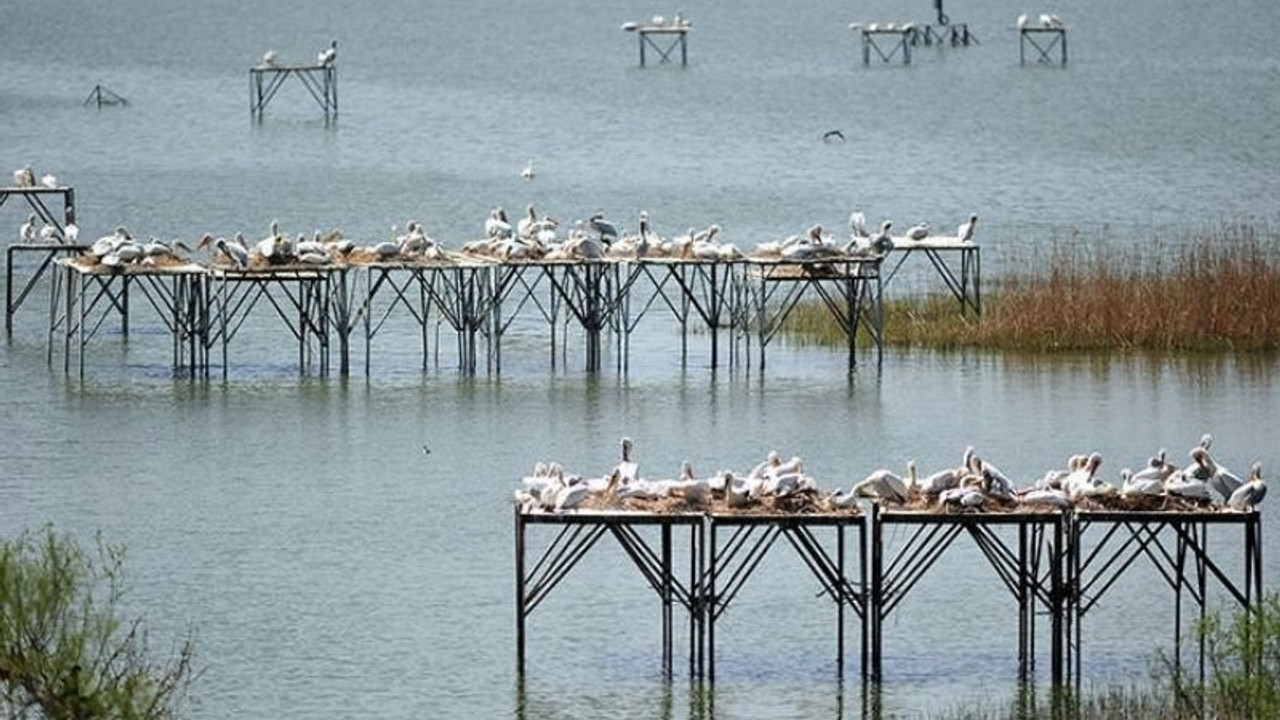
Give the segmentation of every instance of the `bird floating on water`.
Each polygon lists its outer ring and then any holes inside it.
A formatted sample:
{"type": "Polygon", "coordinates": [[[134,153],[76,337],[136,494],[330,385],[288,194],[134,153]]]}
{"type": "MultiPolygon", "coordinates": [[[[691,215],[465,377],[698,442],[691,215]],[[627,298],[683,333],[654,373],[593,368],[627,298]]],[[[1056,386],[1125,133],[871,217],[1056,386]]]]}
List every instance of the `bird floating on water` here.
{"type": "Polygon", "coordinates": [[[531,180],[537,175],[534,166],[533,161],[529,160],[525,167],[521,170],[520,175],[521,178],[527,181],[531,180]]]}

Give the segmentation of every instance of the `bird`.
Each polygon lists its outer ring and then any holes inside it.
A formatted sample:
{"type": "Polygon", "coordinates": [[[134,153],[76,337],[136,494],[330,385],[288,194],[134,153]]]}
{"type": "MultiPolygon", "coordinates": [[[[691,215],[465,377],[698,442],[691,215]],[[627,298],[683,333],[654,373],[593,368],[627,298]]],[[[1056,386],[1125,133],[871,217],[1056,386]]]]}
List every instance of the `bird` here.
{"type": "Polygon", "coordinates": [[[597,213],[589,218],[587,223],[589,228],[596,233],[600,242],[607,244],[618,239],[618,233],[614,225],[603,219],[603,214],[597,213]]]}
{"type": "Polygon", "coordinates": [[[1266,484],[1261,475],[1261,463],[1255,462],[1251,467],[1248,480],[1233,492],[1227,502],[1228,507],[1238,510],[1249,510],[1261,503],[1265,497],[1267,489],[1266,484]]]}
{"type": "Polygon", "coordinates": [[[1025,13],[1019,15],[1016,22],[1016,26],[1020,31],[1026,27],[1028,21],[1028,17],[1025,13]]]}
{"type": "Polygon", "coordinates": [[[824,143],[841,143],[845,141],[845,137],[841,130],[837,129],[826,131],[821,138],[824,143]]]}
{"type": "Polygon", "coordinates": [[[870,237],[866,224],[866,218],[864,213],[858,210],[854,210],[851,214],[849,223],[852,237],[857,238],[865,238],[870,237]]]}
{"type": "Polygon", "coordinates": [[[957,237],[960,242],[967,242],[972,240],[977,220],[977,214],[971,214],[968,220],[960,225],[957,230],[957,237]]]}
{"type": "Polygon", "coordinates": [[[870,246],[876,251],[882,253],[887,252],[893,248],[893,241],[889,233],[892,225],[891,221],[885,220],[882,224],[880,231],[870,239],[870,246]]]}
{"type": "Polygon", "coordinates": [[[485,223],[485,233],[487,238],[498,238],[503,239],[510,238],[512,234],[512,228],[502,207],[497,207],[492,210],[490,216],[485,223]]]}
{"type": "Polygon", "coordinates": [[[529,160],[526,166],[521,170],[520,175],[521,178],[527,181],[531,180],[537,175],[534,166],[533,161],[529,160]]]}
{"type": "Polygon", "coordinates": [[[928,223],[920,222],[907,229],[906,235],[909,239],[918,241],[923,239],[928,236],[930,231],[928,223]]]}
{"type": "Polygon", "coordinates": [[[74,244],[78,241],[79,227],[74,223],[67,223],[64,229],[64,237],[67,243],[74,244]]]}
{"type": "Polygon", "coordinates": [[[34,213],[29,215],[27,221],[20,225],[19,230],[19,243],[34,243],[36,239],[38,231],[38,227],[36,215],[34,213]]]}
{"type": "Polygon", "coordinates": [[[539,221],[534,206],[530,203],[527,207],[526,216],[520,219],[517,224],[517,230],[516,237],[522,239],[533,239],[536,234],[536,227],[539,221]]]}
{"type": "Polygon", "coordinates": [[[29,164],[13,172],[15,187],[20,188],[31,188],[36,186],[36,179],[34,173],[29,164]]]}
{"type": "Polygon", "coordinates": [[[261,67],[278,67],[278,56],[275,50],[269,50],[264,53],[261,59],[261,67]]]}
{"type": "Polygon", "coordinates": [[[633,440],[629,437],[622,437],[620,441],[621,455],[621,460],[614,470],[619,473],[623,482],[631,482],[638,479],[638,464],[632,458],[632,453],[634,446],[633,440]]]}
{"type": "Polygon", "coordinates": [[[905,481],[898,474],[884,468],[873,472],[861,481],[852,487],[851,494],[863,497],[872,497],[901,504],[906,502],[908,493],[905,481]]]}
{"type": "Polygon", "coordinates": [[[336,39],[331,41],[330,46],[321,51],[318,55],[317,62],[318,66],[326,67],[330,66],[336,61],[337,45],[336,39]]]}
{"type": "Polygon", "coordinates": [[[58,181],[56,177],[50,173],[47,173],[40,177],[40,186],[50,189],[56,189],[58,186],[58,181]]]}
{"type": "Polygon", "coordinates": [[[196,249],[202,249],[210,245],[240,268],[245,270],[249,265],[249,256],[248,251],[241,242],[228,242],[224,237],[213,238],[211,234],[205,233],[197,244],[196,249]]]}

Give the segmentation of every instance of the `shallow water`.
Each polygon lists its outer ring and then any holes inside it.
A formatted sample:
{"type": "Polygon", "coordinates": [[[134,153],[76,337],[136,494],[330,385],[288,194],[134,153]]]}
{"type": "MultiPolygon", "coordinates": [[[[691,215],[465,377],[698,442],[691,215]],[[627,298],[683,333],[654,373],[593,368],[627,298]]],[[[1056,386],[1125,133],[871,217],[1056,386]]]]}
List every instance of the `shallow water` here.
{"type": "MultiPolygon", "coordinates": [[[[522,326],[505,342],[502,375],[461,376],[446,348],[423,372],[415,334],[401,319],[378,340],[374,377],[299,377],[292,349],[269,320],[245,331],[228,382],[180,380],[168,368],[168,338],[140,319],[125,344],[110,328],[92,344],[83,382],[45,365],[44,296],[34,296],[0,355],[6,445],[0,481],[0,535],[48,521],[86,537],[97,530],[129,547],[130,606],[150,620],[157,649],[187,625],[198,627],[203,666],[194,717],[314,717],[339,711],[379,717],[856,717],[864,707],[856,683],[834,680],[833,613],[804,567],[785,552],[771,554],[719,626],[719,681],[711,698],[660,681],[657,603],[616,546],[602,542],[531,619],[530,672],[522,690],[515,680],[511,489],[536,460],[552,458],[584,473],[611,468],[620,435],[634,436],[644,473],[673,476],[686,458],[699,472],[752,466],[770,449],[801,456],[823,486],[847,485],[878,466],[951,466],[971,443],[1016,479],[1030,481],[1076,452],[1101,451],[1109,478],[1164,446],[1178,459],[1207,430],[1229,468],[1280,467],[1275,432],[1280,367],[1246,358],[1020,358],[894,351],[848,375],[841,351],[771,345],[767,370],[710,368],[705,336],[693,335],[686,365],[670,322],[646,323],[634,338],[629,372],[617,373],[608,343],[602,373],[583,373],[579,337],[552,371],[541,330],[522,326]]],[[[291,232],[333,227],[368,240],[413,217],[451,246],[476,235],[490,207],[535,204],[570,221],[600,210],[625,225],[644,207],[664,234],[715,221],[738,243],[799,232],[815,221],[841,232],[853,206],[904,225],[922,218],[945,228],[978,211],[985,270],[1074,227],[1127,242],[1197,230],[1225,219],[1277,219],[1277,56],[1273,5],[1049,4],[1072,28],[1068,68],[1018,67],[1012,9],[948,3],[950,16],[971,23],[981,46],[919,52],[912,67],[861,67],[848,21],[929,19],[931,7],[887,3],[785,10],[764,2],[683,6],[694,22],[689,68],[636,67],[635,40],[617,25],[666,9],[638,5],[378,2],[354,14],[342,3],[74,2],[21,6],[0,43],[0,165],[53,171],[77,189],[83,238],[122,224],[155,235],[262,234],[272,218],[291,232]],[[327,128],[300,86],[285,87],[260,125],[248,120],[246,70],[270,46],[287,60],[308,58],[334,36],[340,41],[341,118],[327,128]],[[97,81],[132,100],[129,108],[84,109],[79,103],[97,81]],[[821,133],[840,127],[848,142],[824,146],[821,133]],[[527,184],[517,174],[531,157],[539,175],[527,184]]],[[[884,710],[907,717],[967,699],[1002,700],[1016,689],[1014,604],[972,547],[956,545],[887,623],[884,710]]],[[[1086,679],[1141,676],[1152,647],[1170,636],[1169,596],[1145,567],[1123,581],[1085,621],[1086,679]]],[[[1271,539],[1264,550],[1267,578],[1277,573],[1271,539]]],[[[22,211],[6,204],[0,222],[19,224],[22,211]]],[[[1212,538],[1231,561],[1235,538],[1212,538]]]]}

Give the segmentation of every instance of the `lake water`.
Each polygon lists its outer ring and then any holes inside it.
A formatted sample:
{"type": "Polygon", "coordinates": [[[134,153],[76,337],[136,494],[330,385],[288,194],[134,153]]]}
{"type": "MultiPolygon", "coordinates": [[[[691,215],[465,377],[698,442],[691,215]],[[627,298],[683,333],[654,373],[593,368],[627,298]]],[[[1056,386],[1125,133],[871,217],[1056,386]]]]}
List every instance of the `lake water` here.
{"type": "MultiPolygon", "coordinates": [[[[787,8],[754,0],[730,5],[688,2],[690,67],[637,66],[636,39],[618,26],[675,8],[601,3],[403,2],[162,3],[69,1],[16,6],[0,32],[0,169],[30,164],[76,187],[82,237],[95,238],[121,223],[144,235],[263,234],[272,218],[291,232],[333,227],[368,241],[413,218],[452,247],[476,236],[490,207],[535,205],[568,221],[601,211],[625,227],[645,208],[666,235],[717,221],[740,244],[800,232],[815,221],[840,233],[854,206],[877,219],[951,227],[976,211],[986,273],[1076,229],[1124,243],[1170,238],[1242,218],[1273,227],[1280,216],[1280,54],[1273,41],[1280,10],[1260,0],[1224,4],[1064,2],[1026,8],[947,2],[952,22],[968,22],[982,44],[965,49],[918,49],[911,66],[863,66],[849,21],[931,20],[932,3],[787,8]],[[337,37],[341,116],[329,127],[299,84],[285,86],[259,125],[249,120],[246,71],[271,47],[286,61],[304,61],[337,37]],[[1067,68],[1019,67],[1015,16],[1056,11],[1069,25],[1071,57],[1067,68]],[[130,99],[129,108],[84,109],[80,103],[97,82],[130,99]],[[531,183],[517,175],[531,158],[539,173],[531,183]],[[834,128],[847,142],[820,142],[834,128]]],[[[750,467],[770,449],[801,456],[823,486],[847,485],[879,466],[952,466],[969,443],[1026,482],[1078,452],[1101,451],[1108,478],[1166,446],[1179,461],[1204,431],[1213,431],[1218,459],[1240,473],[1255,459],[1275,473],[1280,366],[1247,358],[1013,358],[893,351],[847,375],[841,351],[771,345],[768,370],[709,368],[704,336],[681,365],[674,327],[653,322],[636,334],[628,373],[614,372],[610,344],[602,373],[583,373],[578,345],[554,371],[532,329],[505,344],[502,375],[462,376],[447,356],[423,373],[413,333],[380,335],[373,378],[298,377],[292,347],[272,327],[250,328],[228,382],[175,380],[167,365],[168,339],[141,319],[126,345],[110,332],[94,341],[83,381],[46,366],[42,295],[36,294],[0,354],[6,444],[0,474],[0,534],[48,522],[86,537],[97,530],[129,547],[130,609],[148,617],[157,651],[186,626],[198,627],[202,676],[193,717],[696,717],[751,718],[861,716],[857,684],[835,682],[832,610],[803,566],[781,551],[769,558],[719,626],[719,679],[711,706],[680,677],[670,686],[660,680],[657,604],[617,547],[603,542],[532,617],[528,678],[515,681],[511,489],[536,460],[554,459],[584,473],[612,468],[620,435],[634,436],[644,473],[673,476],[686,458],[700,471],[750,467]]],[[[1015,692],[1015,605],[976,551],[956,546],[886,624],[885,710],[908,717],[974,698],[998,703],[1015,692]]],[[[1086,680],[1141,676],[1153,646],[1171,635],[1171,602],[1154,571],[1134,570],[1085,621],[1086,680]]],[[[0,224],[16,229],[24,213],[13,202],[0,209],[0,224]]],[[[1235,563],[1239,538],[1214,536],[1214,547],[1235,563]]],[[[1276,542],[1266,540],[1266,577],[1276,577],[1276,542]]]]}

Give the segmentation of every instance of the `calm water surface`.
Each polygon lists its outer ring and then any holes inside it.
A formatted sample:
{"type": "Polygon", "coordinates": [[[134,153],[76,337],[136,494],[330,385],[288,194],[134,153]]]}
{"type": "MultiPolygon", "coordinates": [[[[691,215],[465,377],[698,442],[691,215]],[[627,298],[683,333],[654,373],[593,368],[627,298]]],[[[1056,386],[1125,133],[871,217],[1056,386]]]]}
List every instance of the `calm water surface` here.
{"type": "MultiPolygon", "coordinates": [[[[674,9],[638,4],[378,1],[358,9],[335,2],[72,2],[18,6],[0,31],[0,169],[30,164],[76,186],[84,238],[121,224],[155,235],[262,234],[272,218],[290,231],[335,227],[369,240],[414,217],[451,246],[475,236],[490,206],[534,204],[569,221],[601,210],[624,225],[646,207],[664,234],[717,221],[742,244],[798,232],[815,221],[840,230],[854,205],[903,225],[922,219],[948,228],[977,211],[986,267],[1077,228],[1134,243],[1244,218],[1273,224],[1280,213],[1277,8],[1259,0],[1221,5],[1087,2],[1024,8],[948,2],[951,18],[969,22],[983,44],[966,50],[920,51],[912,67],[861,67],[848,21],[929,20],[931,3],[785,8],[764,2],[683,5],[695,24],[689,68],[637,67],[635,41],[618,24],[674,9]],[[306,59],[338,37],[342,117],[328,128],[299,85],[284,88],[260,126],[248,120],[246,71],[270,46],[287,61],[306,59]],[[1057,11],[1072,28],[1069,68],[1018,67],[1014,16],[1057,11]],[[98,81],[132,100],[131,107],[88,111],[79,103],[98,81]],[[849,141],[824,146],[821,133],[838,127],[849,141]],[[532,157],[539,176],[526,184],[516,174],[532,157]]],[[[835,682],[833,612],[804,568],[784,552],[769,557],[719,626],[720,674],[712,709],[683,682],[660,681],[657,606],[618,548],[601,543],[533,616],[527,683],[515,682],[511,488],[534,461],[556,459],[583,473],[611,468],[619,435],[634,436],[644,473],[673,476],[686,458],[699,472],[752,466],[770,449],[801,456],[823,486],[847,485],[877,467],[954,465],[968,443],[1026,482],[1078,452],[1101,451],[1109,478],[1164,446],[1180,459],[1204,430],[1214,432],[1219,459],[1240,472],[1256,459],[1275,472],[1280,367],[1239,358],[1173,360],[1058,358],[1048,361],[893,352],[847,376],[841,352],[773,346],[767,371],[709,370],[705,338],[695,337],[685,366],[668,323],[648,323],[636,337],[629,370],[584,374],[579,345],[552,371],[536,328],[519,328],[505,346],[502,376],[460,376],[447,352],[424,373],[407,323],[380,335],[373,378],[298,377],[292,350],[270,322],[238,338],[230,380],[194,383],[171,377],[166,336],[140,319],[127,345],[109,332],[94,343],[83,382],[47,367],[40,293],[0,352],[6,444],[0,474],[0,534],[47,522],[128,545],[132,608],[149,618],[158,651],[187,625],[198,627],[203,665],[194,717],[636,717],[860,717],[858,684],[835,682]]],[[[885,709],[909,717],[966,699],[1003,700],[1015,690],[1015,605],[976,552],[957,545],[887,624],[885,709]]],[[[1141,675],[1153,644],[1171,636],[1171,600],[1145,568],[1125,579],[1085,622],[1088,681],[1141,675]]],[[[0,224],[16,228],[23,211],[0,207],[0,224]]],[[[1266,576],[1276,577],[1276,542],[1267,540],[1266,576]]],[[[1238,538],[1213,538],[1229,559],[1238,538]]]]}

